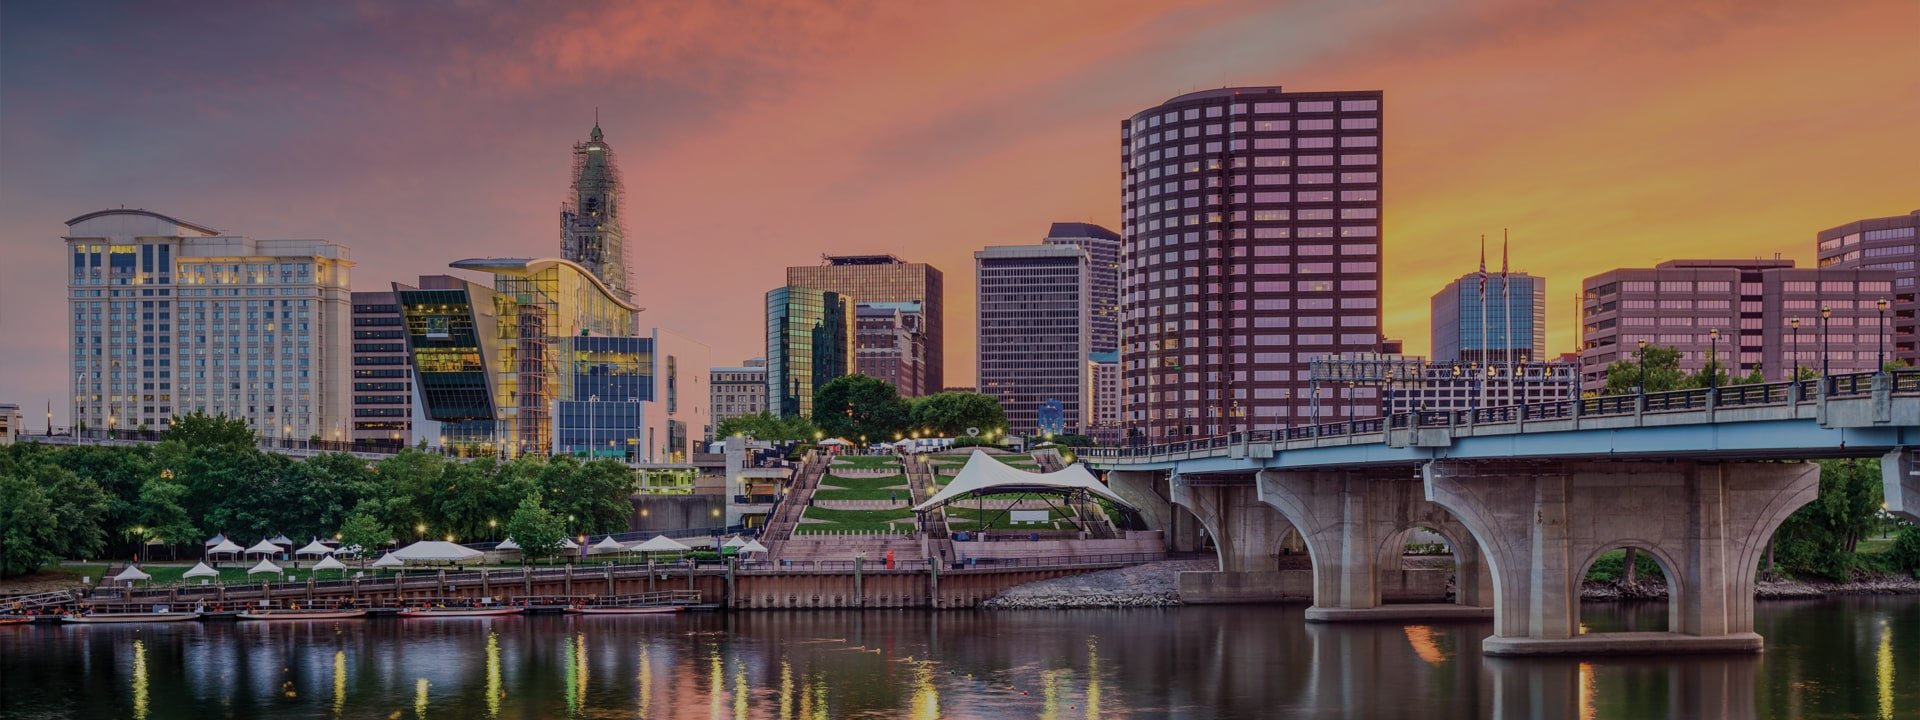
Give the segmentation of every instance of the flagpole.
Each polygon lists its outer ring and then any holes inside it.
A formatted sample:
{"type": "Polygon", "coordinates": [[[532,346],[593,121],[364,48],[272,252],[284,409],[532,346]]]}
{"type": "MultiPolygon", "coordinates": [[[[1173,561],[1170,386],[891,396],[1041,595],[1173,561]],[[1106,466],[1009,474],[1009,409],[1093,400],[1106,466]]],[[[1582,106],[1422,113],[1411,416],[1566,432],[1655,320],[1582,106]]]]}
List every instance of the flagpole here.
{"type": "MultiPolygon", "coordinates": [[[[1491,356],[1488,350],[1487,337],[1487,310],[1485,306],[1487,277],[1485,253],[1485,238],[1483,233],[1481,237],[1480,258],[1478,274],[1478,281],[1480,320],[1480,338],[1479,347],[1481,353],[1480,359],[1491,364],[1491,356]]],[[[1475,381],[1479,386],[1479,400],[1478,407],[1482,408],[1486,407],[1486,387],[1485,378],[1481,371],[1475,370],[1475,381]]]]}
{"type": "Polygon", "coordinates": [[[1503,334],[1504,350],[1509,391],[1508,404],[1518,404],[1514,400],[1514,382],[1513,339],[1511,321],[1511,304],[1508,253],[1508,231],[1503,227],[1502,288],[1503,314],[1503,334]]]}

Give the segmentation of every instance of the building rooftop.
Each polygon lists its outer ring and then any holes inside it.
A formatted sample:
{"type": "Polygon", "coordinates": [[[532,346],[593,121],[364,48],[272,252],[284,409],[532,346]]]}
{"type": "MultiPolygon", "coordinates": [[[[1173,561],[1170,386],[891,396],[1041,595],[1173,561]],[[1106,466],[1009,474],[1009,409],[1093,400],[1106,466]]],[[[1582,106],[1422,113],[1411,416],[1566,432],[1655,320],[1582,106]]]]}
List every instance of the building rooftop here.
{"type": "Polygon", "coordinates": [[[896,256],[889,254],[882,255],[857,255],[841,256],[823,255],[824,264],[832,266],[889,265],[898,265],[907,263],[896,256]]]}
{"type": "Polygon", "coordinates": [[[1118,233],[1096,224],[1077,222],[1056,222],[1051,225],[1047,235],[1047,239],[1058,238],[1097,238],[1117,241],[1121,239],[1118,233]]]}
{"type": "Polygon", "coordinates": [[[137,208],[133,209],[119,208],[97,211],[84,214],[66,221],[65,225],[72,226],[93,219],[101,217],[119,215],[148,217],[195,230],[210,236],[217,236],[221,234],[219,231],[197,224],[185,221],[158,213],[137,208]]]}

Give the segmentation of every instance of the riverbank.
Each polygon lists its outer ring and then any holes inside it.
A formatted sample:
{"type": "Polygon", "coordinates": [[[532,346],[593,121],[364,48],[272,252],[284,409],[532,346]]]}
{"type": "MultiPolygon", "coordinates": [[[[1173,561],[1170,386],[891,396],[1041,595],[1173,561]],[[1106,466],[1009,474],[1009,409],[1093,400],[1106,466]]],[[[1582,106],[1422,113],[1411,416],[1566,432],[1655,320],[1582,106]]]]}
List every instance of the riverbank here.
{"type": "MultiPolygon", "coordinates": [[[[1177,588],[1179,572],[1206,572],[1218,568],[1212,559],[1171,560],[1029,583],[1011,588],[981,604],[984,609],[1043,609],[1167,607],[1183,605],[1177,588]]],[[[1762,600],[1789,599],[1816,599],[1842,595],[1920,595],[1920,579],[1896,576],[1871,576],[1844,583],[1817,581],[1782,580],[1762,581],[1755,586],[1755,598],[1762,600]]],[[[1583,601],[1664,600],[1669,596],[1663,579],[1657,578],[1629,584],[1613,581],[1588,581],[1582,586],[1583,601]]]]}
{"type": "MultiPolygon", "coordinates": [[[[1816,599],[1839,595],[1905,595],[1920,594],[1920,581],[1914,578],[1888,575],[1876,575],[1845,582],[1785,580],[1762,581],[1756,584],[1755,598],[1761,600],[1788,599],[1816,599]]],[[[1615,581],[1587,581],[1583,586],[1581,599],[1604,601],[1637,600],[1664,600],[1669,596],[1664,580],[1655,579],[1628,584],[1615,581]]]]}
{"type": "Polygon", "coordinates": [[[1217,568],[1217,562],[1210,559],[1184,559],[1163,561],[1029,583],[1011,588],[982,603],[984,609],[1036,609],[1168,607],[1181,605],[1177,585],[1179,573],[1189,571],[1209,571],[1217,568]]]}

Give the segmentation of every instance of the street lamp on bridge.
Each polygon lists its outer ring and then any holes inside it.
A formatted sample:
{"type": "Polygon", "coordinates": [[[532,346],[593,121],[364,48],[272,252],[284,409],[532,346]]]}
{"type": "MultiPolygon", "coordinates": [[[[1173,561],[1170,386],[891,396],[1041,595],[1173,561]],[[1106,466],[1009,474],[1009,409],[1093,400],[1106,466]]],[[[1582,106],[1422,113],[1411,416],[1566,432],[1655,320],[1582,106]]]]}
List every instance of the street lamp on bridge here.
{"type": "Polygon", "coordinates": [[[1830,366],[1828,356],[1828,336],[1827,327],[1831,312],[1831,307],[1823,305],[1820,310],[1821,356],[1821,373],[1823,380],[1829,373],[1830,366]]]}
{"type": "Polygon", "coordinates": [[[1645,384],[1646,379],[1645,351],[1649,342],[1643,338],[1637,341],[1637,362],[1639,366],[1639,380],[1637,388],[1639,395],[1643,397],[1646,393],[1647,389],[1645,384]]]}
{"type": "Polygon", "coordinates": [[[1797,381],[1799,370],[1798,333],[1801,323],[1801,318],[1796,316],[1790,320],[1790,326],[1792,331],[1791,336],[1790,354],[1792,361],[1792,373],[1789,378],[1789,380],[1797,381]]]}
{"type": "Polygon", "coordinates": [[[1717,358],[1717,341],[1720,334],[1716,326],[1710,330],[1710,352],[1708,361],[1709,375],[1709,391],[1717,391],[1717,378],[1719,370],[1717,358]]]}
{"type": "Polygon", "coordinates": [[[1881,372],[1887,364],[1884,357],[1884,350],[1886,335],[1885,329],[1886,323],[1886,312],[1890,302],[1883,296],[1876,303],[1878,318],[1876,330],[1878,345],[1875,372],[1881,372]]]}

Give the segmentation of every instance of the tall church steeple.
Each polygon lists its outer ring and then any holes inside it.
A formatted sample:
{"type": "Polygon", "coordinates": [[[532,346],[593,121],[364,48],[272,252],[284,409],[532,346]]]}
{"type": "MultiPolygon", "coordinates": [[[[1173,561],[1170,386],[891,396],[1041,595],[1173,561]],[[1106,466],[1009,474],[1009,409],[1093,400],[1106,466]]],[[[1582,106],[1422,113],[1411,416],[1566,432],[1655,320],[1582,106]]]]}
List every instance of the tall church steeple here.
{"type": "Polygon", "coordinates": [[[624,299],[631,300],[630,281],[620,218],[621,181],[613,154],[598,123],[596,110],[596,120],[587,142],[574,144],[573,182],[571,195],[562,207],[562,256],[585,267],[624,299]]]}

